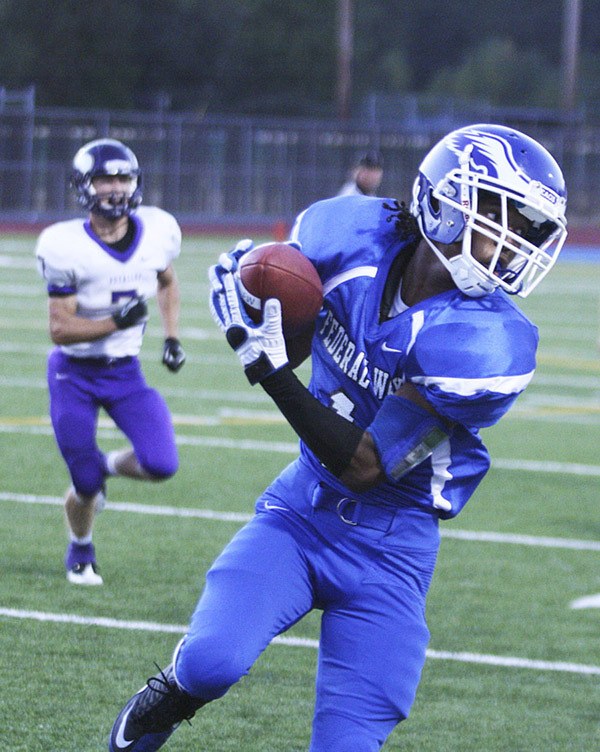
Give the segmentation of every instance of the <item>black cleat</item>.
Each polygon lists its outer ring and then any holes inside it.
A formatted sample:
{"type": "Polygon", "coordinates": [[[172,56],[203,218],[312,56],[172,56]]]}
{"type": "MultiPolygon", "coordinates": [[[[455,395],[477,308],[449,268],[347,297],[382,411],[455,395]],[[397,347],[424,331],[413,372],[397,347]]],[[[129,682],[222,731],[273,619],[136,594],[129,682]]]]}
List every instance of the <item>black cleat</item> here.
{"type": "Polygon", "coordinates": [[[108,746],[109,752],[154,752],[161,748],[182,721],[191,719],[204,702],[182,691],[176,684],[172,664],[147,681],[147,685],[132,697],[124,707],[113,725],[108,746]]]}

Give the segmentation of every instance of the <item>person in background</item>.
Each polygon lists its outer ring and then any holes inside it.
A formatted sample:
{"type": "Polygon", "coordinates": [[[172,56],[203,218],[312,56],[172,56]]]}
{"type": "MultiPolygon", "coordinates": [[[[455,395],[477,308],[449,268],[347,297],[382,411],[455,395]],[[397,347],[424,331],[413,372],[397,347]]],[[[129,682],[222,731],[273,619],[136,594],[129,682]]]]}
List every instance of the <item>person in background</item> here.
{"type": "MultiPolygon", "coordinates": [[[[412,708],[430,640],[425,605],[437,558],[441,523],[459,514],[487,472],[491,462],[479,432],[503,417],[534,376],[538,331],[512,299],[529,294],[552,267],[566,238],[566,188],[560,167],[546,149],[526,135],[506,127],[482,123],[451,132],[428,151],[415,178],[411,207],[392,199],[361,196],[334,197],[311,205],[298,216],[290,238],[312,262],[324,283],[324,305],[306,341],[305,356],[311,355],[311,379],[306,387],[291,370],[278,299],[265,301],[263,322],[252,324],[243,308],[236,271],[250,244],[241,243],[210,269],[212,314],[252,385],[260,384],[300,438],[300,454],[256,500],[255,515],[233,538],[211,566],[185,636],[175,650],[171,664],[126,702],[112,727],[109,752],[153,752],[163,746],[178,725],[240,681],[271,642],[314,609],[322,611],[310,752],[376,752],[412,708]]],[[[235,472],[228,457],[223,471],[235,472]]]]}
{"type": "Polygon", "coordinates": [[[352,171],[349,179],[341,188],[337,195],[339,196],[352,195],[359,195],[376,196],[383,178],[383,160],[381,156],[378,152],[369,152],[361,158],[356,166],[352,171]]]}
{"type": "Polygon", "coordinates": [[[156,295],[164,332],[162,361],[169,370],[178,372],[186,358],[178,338],[180,295],[173,261],[181,252],[181,231],[174,217],[160,208],[142,206],[141,174],[136,156],[124,143],[111,139],[99,139],[81,146],[73,159],[71,183],[80,206],[88,211],[87,219],[68,220],[51,225],[40,233],[35,250],[39,272],[47,284],[50,337],[56,346],[49,354],[47,371],[51,421],[58,446],[73,482],[65,497],[65,513],[70,541],[64,558],[68,582],[81,585],[102,585],[92,538],[93,519],[105,503],[105,480],[116,475],[155,482],[171,477],[178,470],[178,455],[171,415],[163,397],[146,383],[138,357],[148,316],[147,299],[156,295]],[[99,409],[103,408],[129,440],[130,448],[104,454],[95,442],[99,409]]]}

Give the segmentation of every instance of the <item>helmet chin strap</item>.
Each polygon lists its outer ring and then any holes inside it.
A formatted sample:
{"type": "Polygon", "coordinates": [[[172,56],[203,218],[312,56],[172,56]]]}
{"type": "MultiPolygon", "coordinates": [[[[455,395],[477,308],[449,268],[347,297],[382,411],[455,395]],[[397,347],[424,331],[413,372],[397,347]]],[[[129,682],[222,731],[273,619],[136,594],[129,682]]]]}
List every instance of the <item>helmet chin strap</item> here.
{"type": "MultiPolygon", "coordinates": [[[[433,241],[423,234],[424,239],[450,274],[456,286],[466,295],[470,297],[481,297],[494,291],[498,286],[483,273],[472,264],[460,253],[448,259],[435,244],[433,241]]],[[[461,244],[461,248],[466,239],[463,237],[461,244]]]]}
{"type": "Polygon", "coordinates": [[[100,201],[96,201],[89,211],[108,219],[117,219],[130,214],[130,210],[127,199],[116,203],[109,201],[104,200],[100,201]]]}
{"type": "Polygon", "coordinates": [[[445,256],[433,241],[429,239],[423,230],[421,215],[418,219],[422,234],[428,244],[450,274],[456,286],[466,295],[470,297],[481,297],[494,291],[498,285],[488,278],[484,272],[480,270],[466,259],[465,246],[470,246],[471,240],[470,213],[472,206],[472,199],[467,177],[469,172],[471,155],[473,148],[473,144],[468,144],[458,157],[461,171],[465,177],[460,184],[460,203],[462,208],[465,225],[460,241],[462,251],[450,258],[445,256]]]}
{"type": "Polygon", "coordinates": [[[114,192],[105,196],[99,197],[99,201],[100,205],[104,208],[108,209],[116,207],[125,206],[130,198],[130,194],[123,192],[114,192]]]}
{"type": "Polygon", "coordinates": [[[446,260],[445,264],[449,271],[455,284],[462,292],[470,297],[481,297],[494,291],[498,285],[494,283],[475,267],[468,263],[462,255],[458,255],[446,260]]]}

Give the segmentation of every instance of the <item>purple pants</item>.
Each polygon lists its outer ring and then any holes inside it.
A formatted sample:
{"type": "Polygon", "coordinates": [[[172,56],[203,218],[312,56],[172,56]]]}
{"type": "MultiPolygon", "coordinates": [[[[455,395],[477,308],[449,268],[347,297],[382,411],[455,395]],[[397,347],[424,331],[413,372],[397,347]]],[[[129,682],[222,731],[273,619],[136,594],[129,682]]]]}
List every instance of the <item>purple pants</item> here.
{"type": "Polygon", "coordinates": [[[50,354],[48,360],[48,380],[50,400],[50,415],[58,447],[66,463],[76,492],[92,497],[102,488],[106,474],[105,459],[96,442],[98,412],[102,407],[130,441],[140,466],[156,480],[165,479],[173,475],[178,467],[178,457],[171,415],[162,396],[146,383],[138,359],[134,357],[107,361],[100,359],[85,359],[79,362],[56,348],[50,354]]]}

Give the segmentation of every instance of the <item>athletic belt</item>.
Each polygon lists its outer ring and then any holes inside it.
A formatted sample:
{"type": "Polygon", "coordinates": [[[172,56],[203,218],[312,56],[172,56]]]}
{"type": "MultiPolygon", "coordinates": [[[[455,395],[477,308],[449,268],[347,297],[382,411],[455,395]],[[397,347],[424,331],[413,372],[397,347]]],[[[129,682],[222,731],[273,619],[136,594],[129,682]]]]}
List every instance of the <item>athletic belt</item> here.
{"type": "Polygon", "coordinates": [[[316,509],[325,509],[336,514],[342,522],[350,526],[360,526],[374,529],[384,532],[388,531],[394,518],[401,508],[385,507],[344,496],[335,491],[324,486],[320,485],[314,495],[312,505],[316,509]]]}
{"type": "Polygon", "coordinates": [[[134,360],[134,356],[114,357],[103,356],[95,357],[87,357],[67,356],[70,363],[99,367],[108,367],[110,368],[130,363],[134,360]]]}

